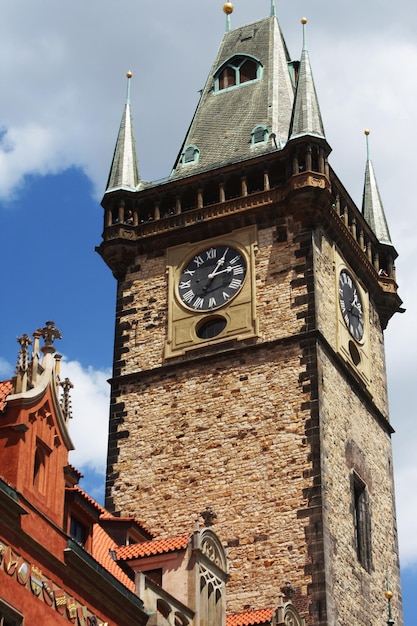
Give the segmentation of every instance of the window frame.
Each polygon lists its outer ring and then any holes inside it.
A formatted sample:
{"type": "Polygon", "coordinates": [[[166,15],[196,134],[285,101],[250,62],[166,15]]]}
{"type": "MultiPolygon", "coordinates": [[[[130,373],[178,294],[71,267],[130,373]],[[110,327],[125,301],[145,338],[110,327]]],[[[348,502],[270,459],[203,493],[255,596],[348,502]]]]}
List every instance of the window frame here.
{"type": "Polygon", "coordinates": [[[263,67],[260,61],[251,55],[238,54],[231,57],[223,63],[215,73],[214,76],[214,94],[221,93],[229,90],[238,88],[248,84],[252,84],[260,80],[263,74],[263,67]],[[249,61],[255,65],[256,77],[246,80],[241,81],[241,68],[249,61]],[[222,75],[227,71],[231,73],[230,70],[234,71],[234,83],[226,86],[221,86],[223,79],[222,75]]]}

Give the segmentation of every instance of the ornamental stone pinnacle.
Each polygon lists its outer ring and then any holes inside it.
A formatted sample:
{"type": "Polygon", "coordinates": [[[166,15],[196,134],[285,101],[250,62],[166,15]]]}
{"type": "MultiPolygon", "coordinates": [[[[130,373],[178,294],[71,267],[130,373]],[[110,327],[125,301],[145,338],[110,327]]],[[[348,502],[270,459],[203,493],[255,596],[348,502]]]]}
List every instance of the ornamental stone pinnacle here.
{"type": "Polygon", "coordinates": [[[19,375],[26,373],[28,369],[28,357],[29,353],[28,346],[32,345],[32,341],[29,336],[25,332],[25,334],[17,338],[17,340],[21,347],[18,356],[18,360],[16,369],[16,373],[19,375]]]}
{"type": "Polygon", "coordinates": [[[67,421],[72,418],[72,409],[71,402],[70,391],[74,386],[68,377],[59,383],[63,390],[61,401],[61,409],[63,413],[66,420],[67,421]]]}

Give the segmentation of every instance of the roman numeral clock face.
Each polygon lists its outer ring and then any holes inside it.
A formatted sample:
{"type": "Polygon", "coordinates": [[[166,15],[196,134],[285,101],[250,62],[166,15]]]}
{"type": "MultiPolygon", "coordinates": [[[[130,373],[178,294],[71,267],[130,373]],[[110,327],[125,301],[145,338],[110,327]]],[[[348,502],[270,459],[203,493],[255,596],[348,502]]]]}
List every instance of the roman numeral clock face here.
{"type": "Polygon", "coordinates": [[[220,245],[204,249],[187,262],[182,271],[178,284],[178,294],[181,301],[187,308],[197,311],[213,311],[223,306],[237,295],[243,285],[247,271],[246,261],[241,253],[230,247],[220,245]]]}
{"type": "Polygon", "coordinates": [[[345,323],[352,337],[357,341],[361,341],[364,334],[364,315],[362,302],[357,285],[348,271],[342,270],[339,276],[339,299],[342,315],[345,323]]]}

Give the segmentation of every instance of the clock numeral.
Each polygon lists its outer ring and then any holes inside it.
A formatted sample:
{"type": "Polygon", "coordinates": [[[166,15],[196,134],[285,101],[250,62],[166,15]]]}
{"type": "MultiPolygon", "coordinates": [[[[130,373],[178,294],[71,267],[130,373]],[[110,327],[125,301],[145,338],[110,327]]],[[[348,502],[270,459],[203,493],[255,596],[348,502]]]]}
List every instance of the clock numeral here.
{"type": "Polygon", "coordinates": [[[236,290],[241,286],[242,282],[241,280],[234,278],[233,278],[230,283],[229,288],[236,290]]]}
{"type": "Polygon", "coordinates": [[[216,307],[217,305],[216,299],[214,297],[210,297],[209,299],[209,303],[208,304],[209,308],[216,307]]]}
{"type": "Polygon", "coordinates": [[[187,275],[194,276],[195,272],[195,270],[192,270],[187,268],[187,269],[184,270],[183,274],[187,275]]]}
{"type": "Polygon", "coordinates": [[[236,275],[244,274],[244,270],[243,266],[239,265],[233,268],[233,274],[236,275]]]}
{"type": "Polygon", "coordinates": [[[241,255],[236,255],[235,257],[230,260],[230,264],[232,265],[236,263],[241,259],[241,255]]]}
{"type": "Polygon", "coordinates": [[[182,295],[183,300],[186,302],[191,302],[195,296],[195,294],[191,288],[190,290],[182,295]]]}
{"type": "Polygon", "coordinates": [[[196,264],[197,268],[201,266],[204,262],[204,261],[201,256],[197,255],[194,259],[194,263],[196,264]]]}
{"type": "Polygon", "coordinates": [[[204,298],[198,297],[197,297],[195,301],[194,301],[192,305],[194,309],[203,308],[204,302],[204,298]]]}
{"type": "Polygon", "coordinates": [[[231,295],[224,291],[222,293],[223,300],[225,301],[229,299],[230,299],[231,295]]]}
{"type": "Polygon", "coordinates": [[[189,280],[180,282],[179,285],[179,289],[186,289],[191,287],[191,279],[189,280]]]}
{"type": "Polygon", "coordinates": [[[206,260],[208,260],[215,259],[217,255],[217,249],[215,248],[211,248],[208,250],[206,250],[206,260]]]}

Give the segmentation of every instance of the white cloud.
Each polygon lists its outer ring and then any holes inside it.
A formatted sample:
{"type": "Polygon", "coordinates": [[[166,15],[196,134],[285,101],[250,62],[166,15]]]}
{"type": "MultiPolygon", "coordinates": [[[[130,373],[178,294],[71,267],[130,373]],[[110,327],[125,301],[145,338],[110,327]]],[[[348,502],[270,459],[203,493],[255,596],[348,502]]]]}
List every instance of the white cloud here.
{"type": "Polygon", "coordinates": [[[70,462],[78,469],[84,473],[90,470],[102,475],[105,471],[107,444],[110,387],[107,381],[111,374],[111,370],[97,370],[90,367],[83,367],[79,362],[62,360],[61,380],[68,376],[75,388],[71,391],[72,409],[73,417],[70,421],[70,435],[76,449],[70,453],[70,462]]]}

